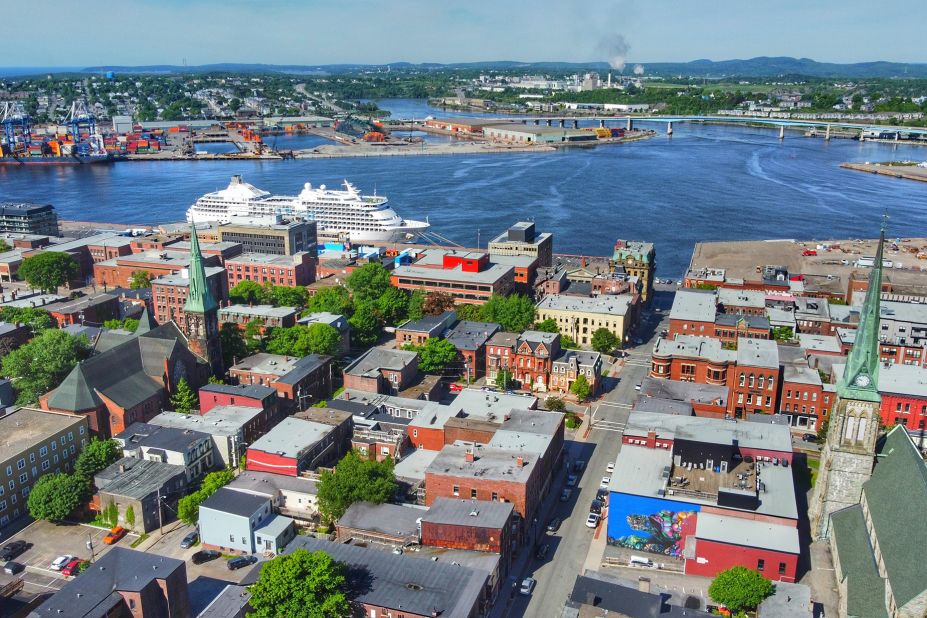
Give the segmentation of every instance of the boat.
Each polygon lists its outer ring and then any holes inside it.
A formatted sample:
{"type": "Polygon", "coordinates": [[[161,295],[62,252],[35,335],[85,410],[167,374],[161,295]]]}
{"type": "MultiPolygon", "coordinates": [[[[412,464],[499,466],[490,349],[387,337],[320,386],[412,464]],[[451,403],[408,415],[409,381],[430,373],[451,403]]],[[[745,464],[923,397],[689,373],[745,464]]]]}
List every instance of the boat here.
{"type": "Polygon", "coordinates": [[[280,216],[294,216],[316,221],[318,236],[335,236],[348,239],[353,243],[394,242],[413,239],[430,227],[428,222],[405,220],[390,207],[386,196],[364,195],[346,179],[341,190],[330,189],[324,185],[314,186],[306,182],[297,196],[273,195],[244,181],[240,175],[234,175],[227,188],[203,195],[187,211],[187,221],[191,223],[211,222],[226,223],[238,220],[264,221],[270,223],[280,216]]]}

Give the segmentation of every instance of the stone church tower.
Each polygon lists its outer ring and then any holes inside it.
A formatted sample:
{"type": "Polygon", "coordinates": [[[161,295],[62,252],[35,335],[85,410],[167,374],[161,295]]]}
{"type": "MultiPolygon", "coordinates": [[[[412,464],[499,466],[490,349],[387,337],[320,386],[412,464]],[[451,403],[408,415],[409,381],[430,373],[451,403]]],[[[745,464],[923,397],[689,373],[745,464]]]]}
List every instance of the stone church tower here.
{"type": "Polygon", "coordinates": [[[830,417],[828,434],[822,454],[819,473],[809,507],[809,516],[813,537],[828,538],[830,530],[830,514],[846,507],[860,504],[862,486],[871,476],[875,460],[877,439],[879,434],[881,397],[878,392],[880,301],[884,236],[883,226],[854,344],[848,358],[844,372],[837,382],[837,398],[830,417]]]}
{"type": "Polygon", "coordinates": [[[182,329],[187,338],[189,349],[207,361],[214,376],[221,377],[224,373],[219,337],[218,314],[218,304],[208,286],[202,257],[195,228],[191,225],[191,257],[189,267],[189,286],[184,311],[184,322],[182,329]]]}

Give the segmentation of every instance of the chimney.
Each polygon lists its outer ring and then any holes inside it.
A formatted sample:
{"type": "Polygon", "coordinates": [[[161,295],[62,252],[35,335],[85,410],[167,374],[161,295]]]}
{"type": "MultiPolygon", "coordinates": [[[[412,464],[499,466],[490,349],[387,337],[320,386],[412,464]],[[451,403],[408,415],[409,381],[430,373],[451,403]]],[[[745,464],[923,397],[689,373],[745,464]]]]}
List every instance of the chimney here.
{"type": "Polygon", "coordinates": [[[472,449],[468,449],[466,452],[465,457],[465,461],[470,463],[474,462],[475,458],[472,449]]]}
{"type": "Polygon", "coordinates": [[[638,589],[640,592],[649,593],[651,592],[651,581],[649,577],[639,577],[638,584],[638,589]]]}
{"type": "Polygon", "coordinates": [[[647,442],[646,444],[647,448],[655,448],[656,434],[655,430],[649,430],[647,436],[647,442]]]}
{"type": "Polygon", "coordinates": [[[126,464],[120,464],[119,467],[119,472],[121,473],[125,473],[126,470],[125,465],[126,464]]]}
{"type": "Polygon", "coordinates": [[[523,467],[525,462],[523,456],[518,456],[516,460],[516,463],[519,468],[523,467]]]}

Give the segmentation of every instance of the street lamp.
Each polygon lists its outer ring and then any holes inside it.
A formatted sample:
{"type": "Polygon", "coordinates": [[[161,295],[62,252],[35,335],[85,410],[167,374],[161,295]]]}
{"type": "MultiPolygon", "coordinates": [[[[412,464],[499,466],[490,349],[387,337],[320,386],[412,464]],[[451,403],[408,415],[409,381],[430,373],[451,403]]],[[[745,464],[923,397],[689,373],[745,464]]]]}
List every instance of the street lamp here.
{"type": "Polygon", "coordinates": [[[88,539],[85,544],[87,548],[91,553],[91,563],[95,562],[95,555],[94,548],[92,540],[92,536],[90,532],[88,532],[88,539]]]}

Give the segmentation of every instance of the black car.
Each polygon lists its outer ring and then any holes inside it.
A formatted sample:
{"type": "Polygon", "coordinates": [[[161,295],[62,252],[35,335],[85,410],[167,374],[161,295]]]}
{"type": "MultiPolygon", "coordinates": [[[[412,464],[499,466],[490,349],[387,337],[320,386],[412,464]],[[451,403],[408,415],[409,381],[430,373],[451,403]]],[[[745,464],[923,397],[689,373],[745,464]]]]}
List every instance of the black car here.
{"type": "Polygon", "coordinates": [[[256,562],[257,562],[257,558],[253,556],[240,556],[242,557],[233,558],[227,562],[227,566],[229,570],[235,570],[246,567],[256,562]]]}
{"type": "Polygon", "coordinates": [[[597,499],[592,501],[590,508],[590,513],[601,514],[604,503],[597,499]]]}
{"type": "Polygon", "coordinates": [[[558,517],[556,517],[550,521],[546,528],[548,532],[556,532],[559,528],[561,524],[561,519],[558,517]]]}
{"type": "Polygon", "coordinates": [[[194,564],[200,564],[217,559],[221,556],[220,552],[213,550],[201,550],[196,552],[192,555],[191,560],[194,564]]]}
{"type": "Polygon", "coordinates": [[[28,549],[28,544],[24,541],[18,540],[6,544],[0,551],[0,562],[6,562],[14,559],[28,549]]]}
{"type": "Polygon", "coordinates": [[[538,547],[536,553],[536,558],[539,560],[543,560],[547,557],[550,548],[549,544],[543,544],[538,547]]]}
{"type": "Polygon", "coordinates": [[[812,433],[806,433],[802,435],[802,440],[806,442],[816,442],[817,440],[817,435],[812,433]]]}
{"type": "Polygon", "coordinates": [[[11,575],[15,575],[21,572],[25,569],[24,565],[20,563],[12,561],[8,561],[4,566],[3,569],[5,573],[11,575]]]}
{"type": "Polygon", "coordinates": [[[595,499],[603,503],[607,503],[608,496],[609,492],[606,488],[601,488],[597,490],[595,499]]]}

